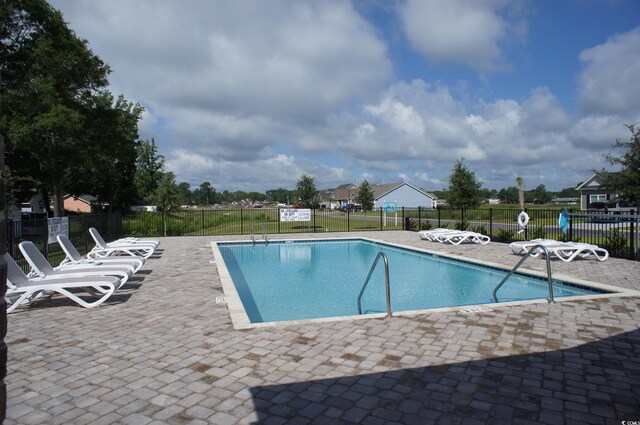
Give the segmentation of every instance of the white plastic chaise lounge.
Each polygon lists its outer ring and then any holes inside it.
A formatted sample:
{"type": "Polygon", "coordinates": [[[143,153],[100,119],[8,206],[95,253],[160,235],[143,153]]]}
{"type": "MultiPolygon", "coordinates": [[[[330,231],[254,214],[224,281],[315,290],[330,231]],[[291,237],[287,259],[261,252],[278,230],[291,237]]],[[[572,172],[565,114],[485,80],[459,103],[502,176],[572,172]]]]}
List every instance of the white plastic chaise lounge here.
{"type": "MultiPolygon", "coordinates": [[[[514,242],[510,244],[511,251],[516,254],[526,254],[537,245],[541,245],[545,247],[550,257],[555,257],[564,262],[570,262],[577,258],[586,259],[592,257],[602,262],[608,260],[609,254],[607,250],[596,245],[574,242],[563,242],[545,239],[537,239],[529,241],[514,242]]],[[[537,257],[545,252],[540,249],[536,249],[537,252],[533,252],[530,256],[537,257]]]]}
{"type": "Polygon", "coordinates": [[[9,254],[5,254],[5,259],[7,266],[7,289],[5,297],[7,301],[7,313],[10,313],[23,303],[29,303],[46,295],[56,292],[87,308],[97,307],[109,298],[121,284],[120,279],[114,276],[87,276],[44,278],[28,278],[9,254]],[[90,302],[84,300],[72,291],[83,290],[97,300],[90,302]],[[11,296],[20,295],[15,301],[11,302],[11,296]]]}
{"type": "Polygon", "coordinates": [[[423,230],[419,232],[418,233],[422,240],[437,241],[436,236],[443,234],[449,233],[456,232],[456,230],[444,228],[438,228],[434,229],[428,230],[423,230]]]}
{"type": "Polygon", "coordinates": [[[155,251],[155,247],[151,244],[144,244],[143,242],[135,243],[106,243],[99,233],[95,228],[90,228],[89,231],[96,244],[94,248],[87,254],[88,257],[95,258],[102,258],[110,256],[128,255],[129,256],[141,256],[146,259],[150,257],[155,251]]]}
{"type": "Polygon", "coordinates": [[[79,253],[67,236],[63,235],[59,235],[56,237],[59,244],[66,255],[65,259],[60,263],[60,267],[71,264],[79,266],[82,265],[106,265],[115,266],[124,265],[133,267],[133,273],[135,273],[145,264],[145,259],[140,256],[135,257],[131,256],[105,257],[99,259],[84,257],[79,253]]]}
{"type": "Polygon", "coordinates": [[[465,231],[453,231],[435,235],[435,241],[443,243],[450,243],[454,245],[459,245],[462,243],[472,243],[485,245],[490,242],[490,237],[477,232],[465,231]]]}
{"type": "Polygon", "coordinates": [[[41,277],[63,277],[86,276],[117,276],[120,280],[120,287],[124,284],[133,273],[133,266],[128,266],[124,265],[116,266],[100,265],[96,264],[91,266],[85,265],[79,266],[71,265],[65,265],[54,268],[31,241],[24,241],[19,244],[20,250],[32,269],[30,275],[41,277]]]}
{"type": "Polygon", "coordinates": [[[454,245],[458,245],[464,242],[486,244],[490,243],[490,237],[487,236],[480,233],[468,231],[462,231],[451,229],[436,229],[432,230],[424,231],[419,232],[421,239],[443,243],[450,243],[454,245]]]}
{"type": "MultiPolygon", "coordinates": [[[[533,239],[526,241],[515,241],[510,243],[509,247],[514,254],[524,254],[528,253],[530,249],[537,245],[542,245],[546,246],[551,245],[556,245],[561,242],[551,239],[533,239]]],[[[538,256],[538,252],[531,255],[534,256],[538,256]]]]}
{"type": "Polygon", "coordinates": [[[134,244],[140,244],[138,243],[153,245],[155,249],[159,246],[160,242],[156,240],[146,239],[142,239],[135,237],[124,237],[126,238],[121,238],[116,240],[110,243],[117,244],[129,244],[133,243],[134,244]]]}

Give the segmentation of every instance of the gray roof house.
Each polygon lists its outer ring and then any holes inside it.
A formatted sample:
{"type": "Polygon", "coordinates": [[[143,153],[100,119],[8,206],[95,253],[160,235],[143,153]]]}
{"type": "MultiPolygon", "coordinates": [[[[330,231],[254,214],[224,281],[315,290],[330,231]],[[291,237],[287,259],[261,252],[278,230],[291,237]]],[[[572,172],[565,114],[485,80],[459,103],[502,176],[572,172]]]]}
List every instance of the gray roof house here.
{"type": "Polygon", "coordinates": [[[391,202],[397,202],[398,208],[404,207],[413,208],[421,207],[431,209],[436,208],[436,197],[423,190],[417,188],[405,182],[399,183],[391,183],[387,184],[371,185],[374,195],[374,208],[384,207],[384,201],[391,202]]]}
{"type": "Polygon", "coordinates": [[[591,208],[590,206],[594,203],[607,203],[611,200],[617,198],[615,192],[606,188],[606,183],[603,177],[596,173],[594,173],[575,189],[581,192],[580,199],[580,206],[581,210],[586,210],[591,208]]]}

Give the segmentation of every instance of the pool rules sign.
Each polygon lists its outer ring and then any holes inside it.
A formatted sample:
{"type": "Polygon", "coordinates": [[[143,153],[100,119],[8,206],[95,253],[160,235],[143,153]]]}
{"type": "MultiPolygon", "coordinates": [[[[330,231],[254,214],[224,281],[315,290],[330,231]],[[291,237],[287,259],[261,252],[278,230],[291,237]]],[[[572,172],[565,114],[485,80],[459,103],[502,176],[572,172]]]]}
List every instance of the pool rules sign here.
{"type": "Polygon", "coordinates": [[[280,209],[280,221],[283,222],[308,221],[306,222],[311,221],[311,209],[280,209]]]}

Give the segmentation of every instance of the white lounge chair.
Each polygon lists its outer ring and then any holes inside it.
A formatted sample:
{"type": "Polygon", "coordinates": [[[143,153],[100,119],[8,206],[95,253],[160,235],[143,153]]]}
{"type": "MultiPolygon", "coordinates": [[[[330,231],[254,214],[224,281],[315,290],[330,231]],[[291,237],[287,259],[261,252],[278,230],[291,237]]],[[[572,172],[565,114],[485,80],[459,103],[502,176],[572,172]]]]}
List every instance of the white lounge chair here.
{"type": "Polygon", "coordinates": [[[65,259],[60,263],[60,267],[71,264],[79,266],[82,265],[106,265],[115,266],[124,265],[133,267],[133,273],[136,273],[144,264],[146,260],[142,257],[127,256],[111,257],[104,257],[99,259],[84,257],[80,254],[70,240],[64,235],[59,235],[56,237],[59,244],[66,255],[65,259]]]}
{"type": "Polygon", "coordinates": [[[443,234],[449,233],[456,232],[456,230],[444,228],[438,228],[434,229],[428,230],[423,230],[419,232],[418,233],[422,240],[437,241],[436,236],[443,234]]]}
{"type": "Polygon", "coordinates": [[[82,306],[88,308],[97,307],[109,298],[121,284],[119,279],[114,276],[87,276],[44,278],[28,278],[9,254],[5,254],[5,261],[7,265],[7,289],[5,297],[7,301],[7,313],[11,313],[21,304],[28,303],[51,293],[56,292],[67,297],[82,306]],[[69,290],[84,290],[97,300],[90,302],[84,300],[69,290]],[[20,295],[16,300],[11,300],[14,295],[20,295]]]}
{"type": "MultiPolygon", "coordinates": [[[[595,258],[599,261],[606,261],[610,255],[607,250],[596,245],[584,243],[570,242],[563,242],[546,239],[535,239],[530,241],[524,241],[514,242],[509,245],[513,253],[518,254],[526,254],[537,245],[541,245],[545,247],[550,257],[555,257],[564,262],[570,262],[577,258],[584,259],[591,257],[595,258]]],[[[535,249],[537,250],[530,255],[534,257],[540,256],[544,251],[540,249],[535,249]]]]}
{"type": "Polygon", "coordinates": [[[555,249],[555,254],[561,261],[569,262],[576,258],[587,259],[592,256],[599,261],[602,262],[608,260],[609,254],[607,250],[596,245],[586,243],[572,242],[565,243],[566,247],[555,249]]]}
{"type": "Polygon", "coordinates": [[[33,275],[39,277],[63,277],[86,276],[115,276],[119,278],[122,286],[126,282],[133,273],[133,266],[120,265],[120,266],[95,265],[91,266],[86,265],[76,266],[71,264],[54,268],[31,241],[24,241],[19,244],[19,248],[25,258],[31,267],[33,275]]]}
{"type": "Polygon", "coordinates": [[[101,258],[111,256],[125,255],[134,256],[141,256],[147,259],[153,254],[156,248],[154,245],[142,242],[130,243],[106,243],[99,233],[95,228],[90,228],[89,232],[97,245],[87,255],[92,258],[101,258]]]}
{"type": "Polygon", "coordinates": [[[451,229],[434,229],[436,230],[422,231],[419,236],[423,239],[435,242],[446,243],[450,243],[454,245],[458,245],[465,242],[472,243],[488,244],[491,238],[480,233],[468,231],[462,231],[451,229]]]}
{"type": "MultiPolygon", "coordinates": [[[[549,239],[532,239],[534,240],[522,241],[515,241],[509,244],[509,248],[511,249],[514,254],[524,254],[528,253],[530,249],[537,245],[555,245],[561,242],[555,240],[549,239]]],[[[531,256],[536,256],[539,254],[535,253],[531,256]]]]}
{"type": "Polygon", "coordinates": [[[478,243],[484,245],[490,243],[490,237],[487,236],[480,233],[468,231],[454,231],[435,235],[436,241],[444,243],[450,243],[454,245],[458,245],[462,243],[478,243]]]}
{"type": "Polygon", "coordinates": [[[121,238],[116,240],[110,243],[119,244],[139,244],[139,243],[151,245],[155,248],[159,247],[160,242],[156,240],[146,239],[142,239],[134,237],[128,237],[124,238],[121,238]]]}

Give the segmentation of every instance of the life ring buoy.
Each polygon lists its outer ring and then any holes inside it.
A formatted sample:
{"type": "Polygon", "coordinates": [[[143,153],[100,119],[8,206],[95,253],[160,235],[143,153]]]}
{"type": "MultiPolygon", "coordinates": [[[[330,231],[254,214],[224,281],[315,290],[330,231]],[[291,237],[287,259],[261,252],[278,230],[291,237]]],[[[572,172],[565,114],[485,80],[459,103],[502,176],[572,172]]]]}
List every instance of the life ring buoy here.
{"type": "Polygon", "coordinates": [[[523,211],[519,214],[517,221],[518,221],[518,225],[522,228],[525,228],[527,225],[529,221],[529,217],[527,213],[523,211]]]}

